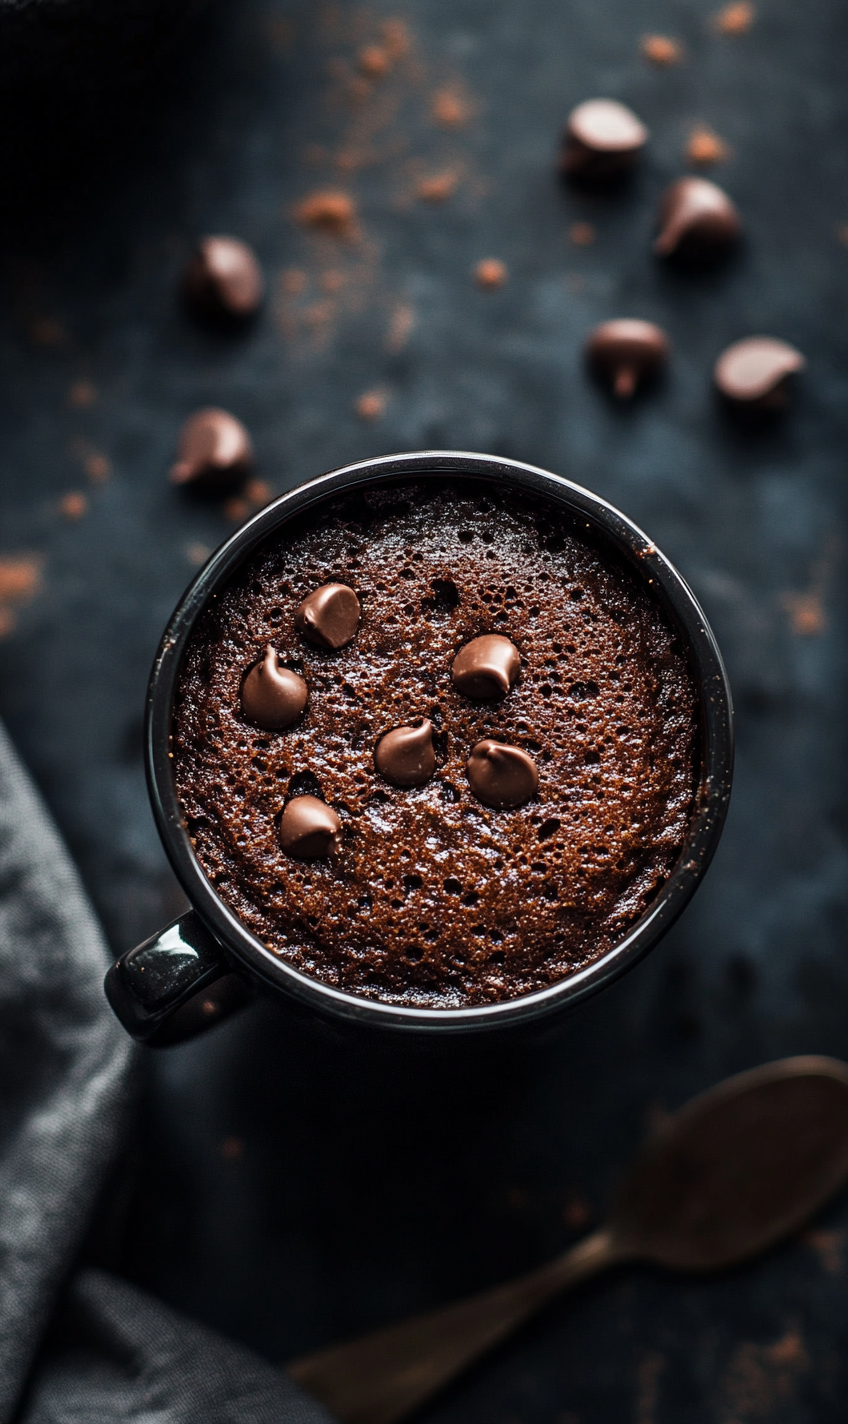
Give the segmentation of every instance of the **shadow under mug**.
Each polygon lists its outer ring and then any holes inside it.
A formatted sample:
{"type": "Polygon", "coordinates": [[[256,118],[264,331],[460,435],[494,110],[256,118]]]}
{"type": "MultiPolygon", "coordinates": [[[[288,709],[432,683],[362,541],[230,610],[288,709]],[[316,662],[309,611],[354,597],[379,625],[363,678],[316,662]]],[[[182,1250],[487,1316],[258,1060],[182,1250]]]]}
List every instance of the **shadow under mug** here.
{"type": "Polygon", "coordinates": [[[106,975],[106,995],[123,1025],[138,1040],[157,1047],[180,1042],[211,1026],[265,988],[310,1011],[354,1024],[443,1034],[499,1029],[526,1024],[569,1008],[613,981],[653,948],[683,910],[706,871],[721,834],[731,791],[733,755],[732,707],[726,674],[716,642],[697,600],[674,567],[633,523],[601,498],[560,477],[516,461],[484,455],[434,451],[386,457],[350,465],[302,485],[271,503],[229,538],[199,572],[172,616],[156,655],[148,691],[146,715],[146,771],[156,823],[171,864],[193,908],[159,934],[124,954],[106,975]],[[644,914],[606,954],[591,965],[541,991],[479,1007],[451,1009],[409,1007],[358,997],[309,977],[273,953],[247,929],[220,898],[195,857],[177,797],[170,754],[173,705],[183,654],[202,609],[268,536],[284,537],[288,522],[312,510],[320,518],[322,506],[357,489],[433,478],[481,488],[481,483],[548,503],[553,511],[581,522],[604,540],[657,596],[687,651],[700,696],[700,764],[696,799],[686,841],[671,873],[644,914]]]}

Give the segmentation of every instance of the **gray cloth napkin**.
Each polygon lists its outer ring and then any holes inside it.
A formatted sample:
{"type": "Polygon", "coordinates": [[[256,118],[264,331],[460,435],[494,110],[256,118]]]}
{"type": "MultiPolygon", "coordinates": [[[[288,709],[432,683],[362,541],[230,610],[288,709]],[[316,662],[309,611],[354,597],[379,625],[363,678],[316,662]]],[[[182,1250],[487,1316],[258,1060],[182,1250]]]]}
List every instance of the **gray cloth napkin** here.
{"type": "Polygon", "coordinates": [[[101,1271],[72,1269],[127,1113],[132,1047],[106,1004],[101,982],[109,959],[104,940],[64,847],[0,726],[0,1424],[118,1424],[328,1424],[329,1416],[279,1371],[246,1350],[185,1319],[122,1280],[101,1271]]]}

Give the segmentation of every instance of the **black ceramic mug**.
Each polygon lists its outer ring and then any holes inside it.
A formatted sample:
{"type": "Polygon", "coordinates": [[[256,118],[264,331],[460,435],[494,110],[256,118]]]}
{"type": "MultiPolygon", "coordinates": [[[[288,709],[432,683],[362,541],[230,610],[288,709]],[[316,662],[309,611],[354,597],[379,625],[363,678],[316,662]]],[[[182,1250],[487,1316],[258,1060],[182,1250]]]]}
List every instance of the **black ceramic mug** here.
{"type": "Polygon", "coordinates": [[[525,1024],[574,1005],[621,975],[655,945],[685,907],[707,869],[722,831],[731,789],[733,746],[730,692],[720,653],[701,608],[679,573],[635,525],[602,499],[558,476],[516,461],[476,454],[423,452],[371,460],[348,466],[298,487],[267,506],[221,546],[195,578],[171,619],[158,650],[148,690],[146,724],[146,769],[154,814],[167,854],[193,908],[165,930],[121,957],[106,976],[106,993],[121,1022],[134,1037],[154,1046],[179,1042],[217,1022],[262,988],[320,1014],[363,1025],[452,1033],[525,1024]],[[201,611],[259,545],[271,536],[282,539],[291,520],[354,489],[429,478],[480,485],[481,481],[550,503],[552,510],[581,520],[607,542],[661,601],[685,648],[700,693],[700,772],[696,804],[685,844],[669,877],[639,921],[598,961],[543,990],[480,1007],[453,1009],[405,1007],[355,996],[309,977],[272,953],[219,897],[196,858],[177,799],[170,753],[173,705],[183,654],[201,611]]]}

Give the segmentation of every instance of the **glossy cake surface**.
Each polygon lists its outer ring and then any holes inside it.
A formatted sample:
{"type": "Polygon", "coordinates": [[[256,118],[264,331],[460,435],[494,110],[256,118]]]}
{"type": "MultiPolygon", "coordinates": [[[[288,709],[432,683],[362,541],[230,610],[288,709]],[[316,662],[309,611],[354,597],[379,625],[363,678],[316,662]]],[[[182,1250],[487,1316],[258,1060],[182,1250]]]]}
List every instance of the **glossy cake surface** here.
{"type": "Polygon", "coordinates": [[[699,772],[697,691],[682,646],[644,584],[587,529],[539,504],[481,486],[424,481],[341,499],[265,542],[203,614],[184,657],[174,717],[173,746],[177,792],[198,859],[222,899],[269,949],[308,975],[361,996],[412,1006],[460,1007],[516,997],[559,981],[607,952],[648,907],[679,856],[691,818],[699,772]],[[308,685],[308,704],[290,727],[270,732],[248,721],[241,704],[241,685],[269,648],[308,685]],[[527,752],[538,772],[538,791],[524,805],[500,809],[481,803],[469,782],[469,756],[484,738],[527,752]],[[473,700],[454,685],[450,671],[458,651],[482,633],[508,637],[520,654],[520,673],[505,696],[473,700]],[[353,587],[363,611],[355,637],[336,652],[312,645],[295,628],[295,611],[313,591],[333,582],[353,587]],[[341,821],[335,854],[301,860],[282,849],[279,820],[288,801],[301,794],[325,801],[341,821]],[[386,732],[431,720],[435,768],[422,785],[394,786],[375,767],[375,748],[386,732]]]}

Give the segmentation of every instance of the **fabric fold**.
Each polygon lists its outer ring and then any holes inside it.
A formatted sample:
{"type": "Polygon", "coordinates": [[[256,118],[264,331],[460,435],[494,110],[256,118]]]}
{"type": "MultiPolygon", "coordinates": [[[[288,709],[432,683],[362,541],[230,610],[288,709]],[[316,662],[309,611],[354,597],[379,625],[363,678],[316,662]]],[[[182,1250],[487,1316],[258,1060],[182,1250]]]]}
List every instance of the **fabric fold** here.
{"type": "Polygon", "coordinates": [[[108,1008],[102,986],[109,953],[69,855],[0,725],[0,1420],[25,1424],[263,1424],[326,1424],[330,1417],[282,1373],[247,1350],[186,1319],[124,1281],[98,1270],[81,1270],[67,1283],[122,1134],[128,1108],[133,1045],[108,1008]]]}
{"type": "Polygon", "coordinates": [[[331,1417],[280,1372],[248,1350],[183,1317],[137,1289],[105,1273],[89,1269],[76,1276],[59,1312],[50,1347],[40,1364],[20,1424],[116,1424],[120,1420],[138,1424],[324,1424],[331,1417]]]}

